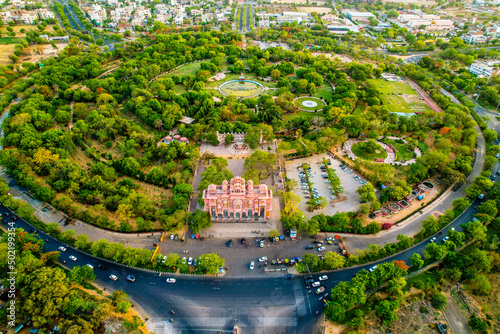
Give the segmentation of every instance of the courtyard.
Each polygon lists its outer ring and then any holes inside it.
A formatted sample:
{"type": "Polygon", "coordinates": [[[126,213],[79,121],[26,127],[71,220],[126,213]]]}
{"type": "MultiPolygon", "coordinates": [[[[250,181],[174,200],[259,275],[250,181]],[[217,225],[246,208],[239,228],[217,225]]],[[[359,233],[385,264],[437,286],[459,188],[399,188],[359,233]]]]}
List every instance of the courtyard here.
{"type": "Polygon", "coordinates": [[[300,208],[308,220],[313,216],[321,213],[326,215],[331,216],[338,212],[357,211],[361,204],[359,195],[355,192],[362,184],[353,177],[357,175],[354,171],[350,173],[342,171],[340,167],[341,162],[331,157],[327,154],[319,154],[309,157],[285,162],[287,178],[297,180],[299,185],[296,193],[301,196],[300,208]],[[308,178],[314,183],[312,188],[317,188],[319,195],[325,198],[329,203],[325,208],[316,210],[310,212],[306,210],[306,202],[310,199],[305,197],[310,193],[301,189],[300,183],[300,179],[298,167],[305,163],[311,166],[312,177],[308,178]],[[329,185],[322,176],[322,172],[319,165],[323,160],[323,158],[330,159],[331,163],[329,167],[336,171],[344,190],[336,200],[332,203],[332,194],[330,189],[328,189],[329,185]]]}

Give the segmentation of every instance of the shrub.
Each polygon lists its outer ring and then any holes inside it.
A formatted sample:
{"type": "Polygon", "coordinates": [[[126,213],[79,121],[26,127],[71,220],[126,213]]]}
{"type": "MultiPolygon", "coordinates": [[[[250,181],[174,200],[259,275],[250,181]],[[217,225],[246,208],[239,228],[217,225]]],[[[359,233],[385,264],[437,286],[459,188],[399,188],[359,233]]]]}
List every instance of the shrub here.
{"type": "Polygon", "coordinates": [[[382,230],[388,230],[392,227],[392,223],[384,223],[382,226],[382,230]]]}

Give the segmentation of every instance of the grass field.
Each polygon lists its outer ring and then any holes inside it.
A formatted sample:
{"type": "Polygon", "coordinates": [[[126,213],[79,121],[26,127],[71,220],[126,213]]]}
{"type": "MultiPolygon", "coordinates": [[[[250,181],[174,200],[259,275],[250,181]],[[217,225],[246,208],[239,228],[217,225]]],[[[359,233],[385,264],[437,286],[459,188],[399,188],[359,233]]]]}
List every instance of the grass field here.
{"type": "Polygon", "coordinates": [[[286,121],[291,120],[297,117],[304,116],[310,118],[314,116],[316,114],[309,112],[300,110],[299,112],[288,114],[283,115],[283,120],[286,121]]]}
{"type": "Polygon", "coordinates": [[[383,79],[369,79],[368,82],[380,91],[380,99],[385,106],[392,112],[406,113],[427,111],[432,110],[420,97],[416,91],[405,81],[387,81],[383,79]]]}
{"type": "MultiPolygon", "coordinates": [[[[23,38],[26,36],[26,32],[22,33],[20,31],[21,29],[25,29],[25,31],[30,31],[35,30],[39,31],[36,25],[18,25],[13,27],[13,32],[17,33],[15,37],[19,38],[23,38]]],[[[5,25],[4,27],[0,28],[0,33],[1,31],[2,36],[7,36],[7,30],[5,25]]],[[[44,30],[44,32],[53,32],[53,25],[47,25],[47,26],[44,30]]]]}
{"type": "Polygon", "coordinates": [[[164,76],[166,77],[170,77],[174,75],[176,75],[180,77],[190,74],[194,75],[199,68],[200,70],[200,65],[199,61],[194,63],[188,64],[177,69],[173,71],[166,75],[164,76]]]}
{"type": "Polygon", "coordinates": [[[357,157],[370,161],[377,159],[384,159],[387,157],[387,153],[378,143],[377,151],[374,153],[370,153],[365,151],[362,147],[363,142],[361,142],[353,145],[351,149],[352,149],[352,151],[357,157]]]}
{"type": "Polygon", "coordinates": [[[325,100],[330,100],[331,102],[332,90],[331,85],[326,82],[323,85],[316,89],[318,90],[316,92],[313,96],[321,98],[325,100]]]}
{"type": "Polygon", "coordinates": [[[13,54],[14,50],[14,44],[0,44],[0,65],[5,65],[12,64],[12,61],[7,57],[12,54],[13,54]]]}
{"type": "Polygon", "coordinates": [[[12,44],[17,44],[21,43],[22,40],[24,40],[24,38],[18,37],[1,37],[0,39],[0,43],[1,45],[12,44]]]}
{"type": "Polygon", "coordinates": [[[294,106],[298,108],[306,110],[315,111],[323,109],[326,105],[323,101],[317,99],[313,99],[310,97],[307,96],[296,99],[294,102],[294,106]],[[315,107],[307,107],[302,105],[302,102],[309,100],[310,100],[315,102],[319,104],[315,107]]]}
{"type": "Polygon", "coordinates": [[[381,141],[387,144],[391,144],[395,149],[397,153],[396,160],[397,161],[406,161],[410,160],[415,157],[414,156],[414,152],[413,150],[409,150],[409,145],[404,143],[399,143],[394,140],[386,139],[381,141]]]}

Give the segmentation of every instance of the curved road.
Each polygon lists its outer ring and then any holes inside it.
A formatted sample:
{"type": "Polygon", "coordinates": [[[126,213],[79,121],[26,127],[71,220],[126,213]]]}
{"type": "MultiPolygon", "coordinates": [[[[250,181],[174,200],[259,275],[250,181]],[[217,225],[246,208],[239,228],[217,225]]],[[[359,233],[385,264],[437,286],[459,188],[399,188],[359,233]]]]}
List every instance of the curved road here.
{"type": "MultiPolygon", "coordinates": [[[[144,270],[128,268],[125,266],[98,259],[67,246],[67,251],[61,253],[60,260],[65,260],[68,267],[90,263],[96,268],[98,263],[107,263],[107,270],[95,269],[96,283],[110,290],[124,290],[152,318],[147,324],[150,330],[156,333],[216,333],[220,331],[231,332],[236,324],[240,333],[312,333],[316,323],[315,311],[323,309],[322,303],[314,292],[308,293],[301,277],[290,280],[274,277],[255,279],[202,277],[198,276],[175,276],[178,283],[168,284],[165,280],[169,275],[164,273],[161,278],[155,273],[144,270]],[[129,282],[125,279],[130,273],[136,277],[136,282],[129,282]],[[112,281],[108,277],[111,273],[118,276],[118,281],[112,281]],[[78,259],[74,263],[67,258],[74,254],[78,259]],[[176,314],[171,315],[170,310],[175,310],[176,314]],[[175,322],[170,322],[171,317],[175,322]]],[[[408,263],[411,255],[417,252],[422,254],[425,247],[430,241],[426,240],[410,249],[378,262],[328,273],[327,292],[339,282],[349,280],[359,271],[379,263],[402,260],[408,263]]],[[[451,224],[457,231],[463,231],[460,225],[471,220],[476,212],[477,200],[462,215],[451,224]]],[[[37,231],[42,238],[51,240],[44,245],[44,251],[57,251],[62,243],[41,232],[37,231]]],[[[3,226],[12,221],[12,215],[10,210],[0,205],[0,211],[4,216],[3,226]],[[6,216],[7,211],[11,216],[6,216]]],[[[20,218],[15,220],[16,228],[23,228],[27,231],[31,231],[33,227],[20,218]]],[[[437,233],[438,241],[446,234],[437,233]]],[[[319,275],[314,275],[316,281],[319,275]]]]}

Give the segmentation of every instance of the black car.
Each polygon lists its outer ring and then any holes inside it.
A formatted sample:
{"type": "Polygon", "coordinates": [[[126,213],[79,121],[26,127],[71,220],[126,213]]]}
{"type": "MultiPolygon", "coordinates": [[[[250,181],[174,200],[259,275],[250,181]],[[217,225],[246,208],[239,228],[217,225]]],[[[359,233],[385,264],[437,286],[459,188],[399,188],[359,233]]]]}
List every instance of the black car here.
{"type": "Polygon", "coordinates": [[[11,214],[8,212],[3,213],[7,216],[9,216],[11,214]]]}
{"type": "Polygon", "coordinates": [[[310,245],[309,245],[305,247],[307,248],[305,249],[309,250],[314,248],[314,246],[310,245]]]}
{"type": "Polygon", "coordinates": [[[246,239],[244,238],[241,239],[241,244],[245,244],[246,243],[246,239]]]}
{"type": "Polygon", "coordinates": [[[12,214],[12,219],[15,220],[17,220],[17,216],[13,215],[12,214]]]}
{"type": "Polygon", "coordinates": [[[103,264],[99,264],[97,267],[102,270],[106,270],[107,268],[107,266],[103,264]]]}
{"type": "Polygon", "coordinates": [[[312,284],[314,281],[314,279],[306,279],[305,282],[306,285],[312,284]]]}
{"type": "Polygon", "coordinates": [[[306,279],[313,279],[313,276],[311,275],[305,275],[304,278],[304,279],[308,280],[306,279]]]}
{"type": "Polygon", "coordinates": [[[178,235],[176,234],[175,233],[174,238],[175,241],[178,240],[178,235]]]}
{"type": "Polygon", "coordinates": [[[229,240],[227,243],[227,247],[232,247],[232,240],[229,240]]]}

